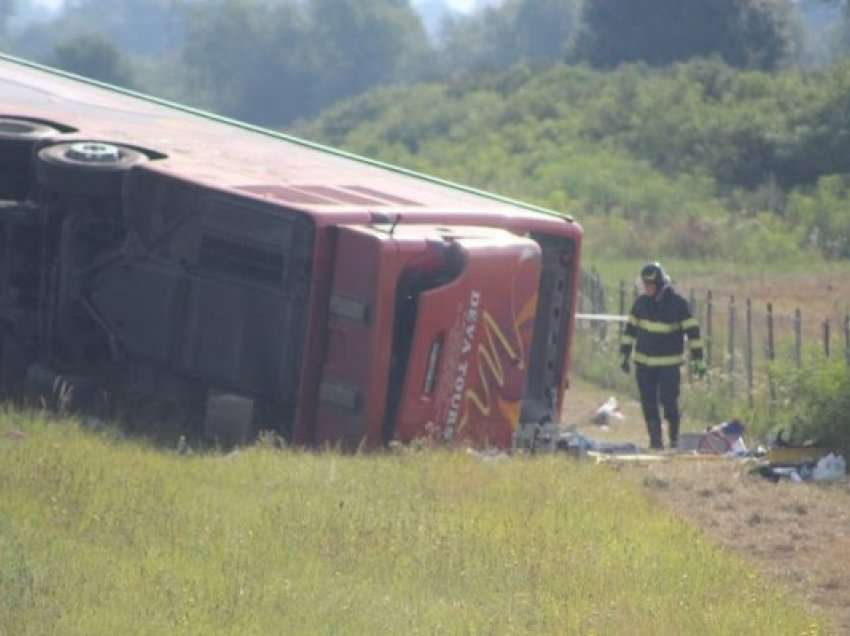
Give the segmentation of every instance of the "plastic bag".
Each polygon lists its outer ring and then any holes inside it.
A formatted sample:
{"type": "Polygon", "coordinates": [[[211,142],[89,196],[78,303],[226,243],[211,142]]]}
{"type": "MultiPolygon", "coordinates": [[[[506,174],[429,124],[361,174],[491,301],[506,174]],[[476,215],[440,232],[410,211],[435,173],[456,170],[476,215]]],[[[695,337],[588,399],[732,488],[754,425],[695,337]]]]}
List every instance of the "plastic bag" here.
{"type": "Polygon", "coordinates": [[[824,480],[836,480],[844,478],[846,471],[846,463],[843,456],[830,453],[818,461],[812,473],[812,479],[819,481],[824,480]]]}

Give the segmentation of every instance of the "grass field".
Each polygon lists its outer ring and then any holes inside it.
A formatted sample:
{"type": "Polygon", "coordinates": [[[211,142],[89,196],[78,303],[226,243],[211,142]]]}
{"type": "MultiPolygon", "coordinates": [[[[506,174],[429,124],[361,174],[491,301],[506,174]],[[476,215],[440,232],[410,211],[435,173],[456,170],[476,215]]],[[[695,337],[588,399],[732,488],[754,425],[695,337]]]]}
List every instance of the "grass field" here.
{"type": "Polygon", "coordinates": [[[791,599],[687,525],[648,501],[635,484],[613,470],[560,457],[492,459],[439,450],[349,456],[281,450],[263,445],[234,454],[181,455],[107,432],[92,433],[71,422],[48,421],[39,415],[8,412],[0,418],[0,634],[330,634],[468,633],[473,634],[821,634],[822,626],[791,599]]]}

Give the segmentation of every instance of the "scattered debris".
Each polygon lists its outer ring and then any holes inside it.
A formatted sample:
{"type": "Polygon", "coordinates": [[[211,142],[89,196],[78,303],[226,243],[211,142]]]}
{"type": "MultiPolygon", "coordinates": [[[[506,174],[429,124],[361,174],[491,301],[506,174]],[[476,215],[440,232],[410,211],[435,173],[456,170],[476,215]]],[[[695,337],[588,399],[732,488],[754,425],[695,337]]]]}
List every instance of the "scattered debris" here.
{"type": "Polygon", "coordinates": [[[819,481],[832,481],[842,479],[846,473],[846,463],[843,456],[830,453],[826,456],[821,458],[817,463],[812,472],[812,479],[819,481]]]}
{"type": "Polygon", "coordinates": [[[609,455],[620,454],[637,454],[641,452],[640,447],[634,443],[626,442],[599,442],[583,435],[573,430],[566,430],[559,435],[556,445],[556,449],[577,456],[583,456],[591,452],[600,453],[609,455]]]}
{"type": "Polygon", "coordinates": [[[732,419],[719,425],[708,428],[702,435],[697,444],[697,451],[701,453],[716,454],[746,455],[748,450],[743,441],[744,426],[742,422],[736,418],[732,419]]]}
{"type": "Polygon", "coordinates": [[[779,447],[771,447],[767,452],[767,461],[771,463],[780,464],[801,464],[805,462],[816,462],[823,457],[831,453],[831,449],[813,446],[800,446],[796,447],[788,446],[781,446],[779,447]]]}
{"type": "Polygon", "coordinates": [[[596,409],[590,419],[591,422],[601,427],[606,427],[610,424],[612,419],[619,420],[624,420],[624,415],[620,409],[618,401],[615,396],[610,396],[605,402],[596,409]]]}
{"type": "MultiPolygon", "coordinates": [[[[844,457],[809,443],[801,447],[793,446],[780,434],[768,449],[759,444],[749,448],[744,441],[745,425],[739,418],[732,418],[701,432],[680,434],[677,448],[664,451],[648,451],[631,442],[598,441],[579,432],[575,424],[567,428],[559,427],[550,421],[542,422],[524,437],[515,437],[513,453],[541,453],[562,452],[574,457],[587,457],[599,463],[626,463],[649,464],[671,460],[683,461],[715,459],[722,462],[729,459],[744,460],[756,464],[749,472],[761,475],[773,481],[788,480],[795,482],[837,480],[844,478],[847,469],[844,457]],[[779,458],[783,461],[772,461],[779,458]]],[[[604,429],[612,419],[623,419],[616,397],[611,396],[594,411],[590,421],[604,429]]],[[[501,460],[510,456],[497,450],[479,451],[468,449],[469,453],[483,460],[501,460]]]]}
{"type": "Polygon", "coordinates": [[[768,462],[755,467],[751,472],[762,476],[774,482],[782,480],[789,480],[796,483],[807,481],[833,481],[843,479],[846,473],[846,463],[843,456],[832,453],[815,460],[808,460],[795,463],[768,462]]]}

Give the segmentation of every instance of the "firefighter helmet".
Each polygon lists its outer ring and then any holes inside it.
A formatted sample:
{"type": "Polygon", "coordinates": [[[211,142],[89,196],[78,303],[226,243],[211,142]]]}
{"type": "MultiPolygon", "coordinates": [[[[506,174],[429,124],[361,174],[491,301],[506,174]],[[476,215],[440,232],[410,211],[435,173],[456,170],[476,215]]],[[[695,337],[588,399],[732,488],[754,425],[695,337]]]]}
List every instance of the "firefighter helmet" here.
{"type": "Polygon", "coordinates": [[[646,283],[654,283],[659,289],[663,287],[667,278],[662,266],[657,261],[644,266],[641,271],[641,279],[646,283]]]}

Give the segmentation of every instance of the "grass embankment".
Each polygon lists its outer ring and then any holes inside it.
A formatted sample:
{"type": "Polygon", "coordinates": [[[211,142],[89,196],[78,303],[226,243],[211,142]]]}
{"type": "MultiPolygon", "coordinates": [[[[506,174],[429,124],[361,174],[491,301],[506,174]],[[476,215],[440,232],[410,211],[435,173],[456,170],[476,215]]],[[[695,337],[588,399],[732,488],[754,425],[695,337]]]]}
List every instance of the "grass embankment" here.
{"type": "Polygon", "coordinates": [[[8,413],[0,421],[0,634],[346,633],[797,634],[819,631],[816,621],[736,560],[702,539],[700,533],[647,502],[630,483],[615,472],[557,457],[492,462],[446,451],[360,456],[282,451],[258,446],[234,455],[181,455],[111,435],[88,433],[73,423],[48,422],[36,416],[8,413]]]}

